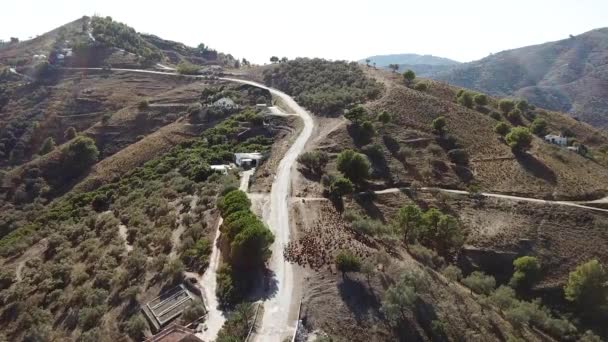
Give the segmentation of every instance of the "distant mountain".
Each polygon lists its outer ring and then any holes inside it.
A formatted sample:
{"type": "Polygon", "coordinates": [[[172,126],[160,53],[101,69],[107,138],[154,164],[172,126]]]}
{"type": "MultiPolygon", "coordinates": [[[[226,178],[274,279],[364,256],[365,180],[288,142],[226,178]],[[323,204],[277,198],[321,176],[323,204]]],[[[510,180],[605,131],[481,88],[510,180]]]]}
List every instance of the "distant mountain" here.
{"type": "Polygon", "coordinates": [[[594,30],[562,40],[500,52],[480,60],[460,65],[451,69],[437,72],[428,76],[456,85],[486,92],[498,96],[512,96],[526,98],[532,103],[544,108],[566,112],[595,126],[608,127],[608,63],[608,28],[594,30]]]}
{"type": "Polygon", "coordinates": [[[430,55],[408,54],[393,54],[391,55],[378,55],[369,57],[359,60],[360,63],[366,63],[366,59],[370,59],[370,64],[376,63],[376,67],[386,67],[390,64],[409,65],[429,65],[433,66],[446,65],[456,65],[461,63],[447,58],[430,55]]]}

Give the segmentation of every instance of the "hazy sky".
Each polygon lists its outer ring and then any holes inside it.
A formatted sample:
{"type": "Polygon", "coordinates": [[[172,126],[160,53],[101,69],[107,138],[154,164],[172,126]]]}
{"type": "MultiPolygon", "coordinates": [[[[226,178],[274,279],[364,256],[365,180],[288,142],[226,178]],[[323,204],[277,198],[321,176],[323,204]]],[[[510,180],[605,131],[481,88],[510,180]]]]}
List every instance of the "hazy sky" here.
{"type": "Polygon", "coordinates": [[[40,34],[85,15],[108,15],[133,27],[140,32],[152,33],[167,39],[176,40],[194,46],[202,42],[218,50],[259,63],[267,62],[270,55],[293,57],[318,57],[353,60],[376,54],[409,53],[431,54],[461,61],[471,61],[507,49],[561,39],[596,28],[608,26],[608,0],[419,0],[415,1],[403,0],[344,1],[328,0],[274,0],[158,1],[151,1],[111,0],[88,1],[66,0],[4,0],[0,8],[0,38],[6,40],[12,35],[23,39],[40,34]]]}

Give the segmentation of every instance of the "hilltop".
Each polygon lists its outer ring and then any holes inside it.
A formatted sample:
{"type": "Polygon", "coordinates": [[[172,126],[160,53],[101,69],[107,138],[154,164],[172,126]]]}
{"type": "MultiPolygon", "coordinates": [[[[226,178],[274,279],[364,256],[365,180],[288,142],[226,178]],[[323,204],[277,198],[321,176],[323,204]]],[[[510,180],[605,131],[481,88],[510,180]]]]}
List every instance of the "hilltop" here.
{"type": "Polygon", "coordinates": [[[523,98],[540,107],[567,113],[583,121],[598,127],[606,127],[608,123],[608,104],[605,95],[608,91],[608,67],[606,63],[608,44],[608,28],[601,28],[557,41],[500,52],[477,61],[463,64],[449,70],[432,74],[432,78],[467,88],[483,91],[496,96],[510,96],[523,98]]]}
{"type": "Polygon", "coordinates": [[[389,69],[389,65],[398,65],[400,71],[412,70],[421,77],[427,77],[437,73],[449,70],[461,64],[461,63],[447,58],[430,55],[406,54],[395,54],[391,55],[378,55],[359,60],[358,62],[362,64],[367,64],[367,60],[370,60],[369,64],[378,67],[389,69]]]}

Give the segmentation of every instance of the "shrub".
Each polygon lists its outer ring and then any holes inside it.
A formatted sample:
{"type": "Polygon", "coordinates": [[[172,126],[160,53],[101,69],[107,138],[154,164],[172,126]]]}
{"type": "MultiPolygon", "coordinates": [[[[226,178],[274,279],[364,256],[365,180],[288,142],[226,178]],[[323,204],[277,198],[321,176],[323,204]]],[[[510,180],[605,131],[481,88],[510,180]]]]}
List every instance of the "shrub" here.
{"type": "Polygon", "coordinates": [[[329,186],[329,191],[331,195],[337,198],[340,198],[346,195],[353,193],[354,189],[353,183],[349,179],[339,176],[334,178],[331,182],[329,186]]]}
{"type": "Polygon", "coordinates": [[[488,295],[495,289],[496,283],[494,277],[490,276],[476,270],[467,277],[462,280],[462,283],[473,291],[479,294],[488,295]]]}
{"type": "Polygon", "coordinates": [[[69,127],[65,130],[64,135],[65,140],[70,140],[76,137],[77,133],[76,134],[76,129],[73,127],[69,127]]]}
{"type": "Polygon", "coordinates": [[[343,276],[349,272],[358,272],[361,268],[361,260],[357,256],[353,254],[349,251],[342,251],[338,253],[335,259],[336,268],[341,271],[343,276]]]}
{"type": "Polygon", "coordinates": [[[378,115],[378,121],[384,124],[386,124],[390,122],[392,118],[390,114],[388,112],[384,111],[378,115]]]}
{"type": "Polygon", "coordinates": [[[383,297],[381,307],[382,312],[392,324],[397,325],[403,322],[409,316],[408,314],[414,307],[419,297],[419,293],[423,292],[427,286],[427,280],[425,275],[417,273],[404,273],[398,281],[387,289],[383,297]]]}
{"type": "Polygon", "coordinates": [[[177,68],[177,72],[184,75],[195,75],[200,73],[200,67],[198,66],[185,61],[181,61],[178,65],[177,68]]]}
{"type": "Polygon", "coordinates": [[[365,146],[361,149],[363,153],[369,157],[372,161],[378,162],[383,160],[384,156],[382,148],[379,144],[371,144],[365,146]]]}
{"type": "Polygon", "coordinates": [[[513,110],[515,106],[514,102],[511,100],[505,99],[503,99],[499,101],[498,106],[499,108],[505,115],[513,110]]]}
{"type": "Polygon", "coordinates": [[[456,164],[463,165],[464,165],[468,164],[469,160],[468,154],[465,150],[461,149],[453,149],[448,152],[448,156],[451,161],[456,164]]]}
{"type": "Polygon", "coordinates": [[[517,301],[516,297],[515,292],[512,288],[502,285],[496,289],[489,297],[489,301],[495,305],[502,310],[506,310],[511,308],[516,305],[518,301],[517,301]]]}
{"type": "Polygon", "coordinates": [[[414,87],[415,90],[422,91],[424,92],[425,91],[428,89],[428,85],[425,83],[416,83],[414,87]]]}
{"type": "Polygon", "coordinates": [[[426,266],[436,269],[442,265],[444,261],[436,252],[421,245],[417,244],[414,244],[409,247],[409,251],[412,256],[417,260],[426,266]]]}
{"type": "Polygon", "coordinates": [[[365,156],[350,149],[346,149],[338,155],[337,162],[337,169],[345,175],[349,179],[354,182],[359,182],[369,177],[371,165],[365,156]]]}
{"type": "Polygon", "coordinates": [[[410,147],[404,146],[402,147],[400,147],[395,156],[399,161],[404,162],[413,155],[414,152],[413,151],[410,147]]]}
{"type": "Polygon", "coordinates": [[[516,109],[514,109],[507,114],[507,118],[510,122],[514,124],[518,124],[522,122],[522,114],[520,110],[516,109]]]}
{"type": "Polygon", "coordinates": [[[416,77],[415,72],[409,69],[403,73],[403,76],[405,83],[409,85],[416,77]]]}
{"type": "Polygon", "coordinates": [[[593,314],[607,304],[608,296],[608,273],[598,260],[594,259],[579,266],[572,272],[570,272],[566,285],[564,287],[565,298],[569,301],[574,302],[577,306],[588,314],[593,314]]]}
{"type": "Polygon", "coordinates": [[[135,314],[127,321],[124,327],[125,332],[132,338],[135,340],[142,340],[144,337],[144,333],[148,326],[144,318],[139,314],[135,314]]]}
{"type": "Polygon", "coordinates": [[[148,100],[143,100],[139,102],[138,107],[139,110],[144,110],[148,108],[149,107],[149,103],[148,100]]]}
{"type": "Polygon", "coordinates": [[[516,103],[516,108],[522,112],[522,113],[526,112],[529,108],[528,102],[524,100],[521,100],[516,103]]]}
{"type": "Polygon", "coordinates": [[[489,116],[495,120],[501,120],[501,114],[497,112],[493,111],[491,112],[490,112],[489,116]]]}
{"type": "Polygon", "coordinates": [[[49,137],[45,139],[39,151],[39,152],[40,155],[44,155],[52,151],[55,147],[55,142],[53,138],[51,137],[49,137]]]}
{"type": "Polygon", "coordinates": [[[344,116],[355,125],[360,125],[363,121],[367,120],[369,114],[368,113],[366,109],[362,106],[358,105],[347,111],[344,116]]]}
{"type": "Polygon", "coordinates": [[[526,289],[530,288],[540,279],[541,275],[541,267],[539,262],[536,257],[526,256],[515,259],[513,263],[515,271],[510,281],[509,285],[515,288],[526,289]]]}
{"type": "Polygon", "coordinates": [[[439,116],[433,120],[431,126],[433,130],[434,131],[438,134],[444,134],[446,129],[446,122],[445,117],[441,116],[439,116]]]}
{"type": "Polygon", "coordinates": [[[504,122],[500,122],[494,127],[494,131],[502,136],[505,136],[510,132],[511,128],[507,123],[504,122]]]}
{"type": "Polygon", "coordinates": [[[487,105],[488,103],[487,96],[484,94],[478,94],[474,96],[473,99],[476,105],[483,106],[487,105]]]}
{"type": "Polygon", "coordinates": [[[62,149],[62,165],[65,171],[67,171],[71,174],[78,174],[96,162],[99,156],[99,152],[94,141],[90,138],[83,136],[78,136],[70,142],[67,146],[62,149]]]}
{"type": "Polygon", "coordinates": [[[204,304],[199,300],[193,300],[184,310],[181,317],[182,322],[187,325],[202,317],[206,312],[204,304]]]}
{"type": "Polygon", "coordinates": [[[545,120],[541,118],[537,118],[531,123],[530,130],[534,135],[542,136],[546,134],[547,124],[546,120],[545,120]]]}
{"type": "Polygon", "coordinates": [[[532,136],[530,132],[527,128],[523,127],[515,127],[507,134],[505,138],[507,143],[514,151],[518,152],[522,152],[531,149],[532,136]]]}
{"type": "Polygon", "coordinates": [[[462,272],[460,268],[454,265],[449,265],[443,269],[441,273],[448,279],[455,282],[461,280],[462,278],[462,272]]]}
{"type": "Polygon", "coordinates": [[[465,91],[460,94],[461,95],[457,98],[457,102],[462,105],[468,108],[472,108],[474,103],[473,96],[473,94],[471,92],[465,91]]]}
{"type": "Polygon", "coordinates": [[[307,169],[316,174],[321,174],[329,161],[329,156],[326,152],[320,151],[313,151],[311,152],[307,152],[300,155],[297,160],[298,162],[307,168],[307,169]]]}

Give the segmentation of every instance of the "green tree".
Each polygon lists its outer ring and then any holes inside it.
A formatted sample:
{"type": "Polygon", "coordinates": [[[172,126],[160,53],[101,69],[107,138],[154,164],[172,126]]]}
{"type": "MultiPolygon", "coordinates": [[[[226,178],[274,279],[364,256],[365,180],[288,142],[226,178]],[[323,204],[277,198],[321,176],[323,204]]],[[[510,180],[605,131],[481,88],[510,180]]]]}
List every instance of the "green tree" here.
{"type": "Polygon", "coordinates": [[[71,169],[75,172],[79,172],[87,168],[93,164],[98,160],[99,152],[93,139],[83,136],[78,136],[70,142],[67,146],[63,148],[62,153],[63,162],[64,166],[71,169]]]}
{"type": "Polygon", "coordinates": [[[448,157],[453,163],[461,165],[467,165],[469,161],[469,157],[467,152],[463,149],[453,149],[448,152],[448,157]]]}
{"type": "Polygon", "coordinates": [[[472,108],[474,103],[473,97],[472,93],[468,92],[469,91],[465,91],[461,93],[461,95],[457,98],[457,102],[462,105],[468,108],[472,108]]]}
{"type": "Polygon", "coordinates": [[[494,277],[490,276],[476,270],[467,277],[462,280],[462,283],[473,291],[479,294],[489,295],[494,289],[496,285],[496,281],[495,281],[494,277]]]}
{"type": "Polygon", "coordinates": [[[135,340],[142,340],[144,337],[144,333],[148,326],[144,318],[139,314],[134,314],[125,324],[125,331],[129,336],[135,340]]]}
{"type": "Polygon", "coordinates": [[[506,115],[508,120],[512,123],[515,124],[520,124],[522,121],[522,113],[519,109],[515,109],[511,111],[506,115]]]}
{"type": "Polygon", "coordinates": [[[358,105],[349,110],[344,116],[354,124],[359,125],[367,119],[368,115],[368,113],[366,109],[362,106],[358,105]]]}
{"type": "Polygon", "coordinates": [[[378,121],[382,123],[382,124],[386,124],[390,122],[391,120],[391,116],[388,112],[384,111],[378,115],[378,121]]]}
{"type": "Polygon", "coordinates": [[[419,91],[423,91],[423,92],[427,90],[428,88],[428,87],[427,83],[423,83],[419,82],[415,84],[414,89],[419,91]]]}
{"type": "Polygon", "coordinates": [[[396,223],[398,230],[402,233],[404,242],[407,244],[413,242],[417,239],[417,231],[422,219],[422,213],[420,209],[416,206],[412,205],[408,205],[399,209],[397,216],[396,223]]]}
{"type": "Polygon", "coordinates": [[[354,190],[354,186],[352,182],[348,179],[342,176],[338,176],[332,181],[329,187],[329,191],[331,195],[340,198],[348,194],[351,194],[354,190]]]}
{"type": "Polygon", "coordinates": [[[487,96],[484,94],[478,94],[474,96],[473,99],[476,105],[480,106],[484,106],[488,104],[487,96]]]}
{"type": "Polygon", "coordinates": [[[270,58],[270,62],[272,63],[276,63],[279,62],[279,58],[277,56],[273,56],[270,58]]]}
{"type": "Polygon", "coordinates": [[[349,179],[353,182],[360,182],[369,177],[371,165],[366,156],[349,149],[346,149],[338,155],[337,162],[337,169],[345,175],[349,179]]]}
{"type": "Polygon", "coordinates": [[[498,105],[500,110],[506,115],[508,113],[514,109],[515,105],[513,101],[511,100],[505,99],[501,99],[503,100],[500,100],[498,105]]]}
{"type": "Polygon", "coordinates": [[[399,280],[392,286],[388,288],[383,297],[381,305],[381,310],[387,318],[392,324],[397,325],[408,321],[408,313],[414,308],[420,293],[423,293],[428,286],[428,281],[425,275],[417,273],[408,272],[403,274],[399,280]]]}
{"type": "Polygon", "coordinates": [[[223,217],[226,217],[235,212],[240,211],[248,211],[251,205],[246,193],[240,190],[233,190],[218,199],[218,207],[223,217]]]}
{"type": "Polygon", "coordinates": [[[412,83],[416,77],[415,72],[409,69],[403,73],[403,77],[406,84],[408,85],[412,83]]]}
{"type": "Polygon", "coordinates": [[[231,253],[230,251],[231,263],[236,267],[245,268],[260,267],[269,259],[272,253],[270,246],[274,241],[274,234],[258,220],[259,223],[247,227],[237,234],[231,244],[231,253]]]}
{"type": "Polygon", "coordinates": [[[346,273],[351,272],[359,272],[361,268],[361,261],[359,257],[355,255],[352,252],[344,250],[346,251],[340,251],[337,255],[335,259],[336,268],[341,272],[343,277],[344,277],[346,273]]]}
{"type": "Polygon", "coordinates": [[[546,134],[547,125],[547,121],[541,118],[537,118],[531,123],[530,127],[530,131],[534,134],[538,136],[542,136],[546,134]]]}
{"type": "Polygon", "coordinates": [[[511,128],[507,123],[503,122],[498,122],[494,128],[494,131],[502,136],[505,136],[510,132],[511,128]]]}
{"type": "Polygon", "coordinates": [[[399,68],[399,65],[397,64],[390,64],[389,63],[388,68],[392,70],[392,72],[396,72],[399,68]]]}
{"type": "Polygon", "coordinates": [[[593,314],[600,309],[605,309],[608,299],[608,273],[596,258],[588,262],[578,266],[573,272],[570,272],[566,285],[564,286],[565,298],[569,301],[574,302],[580,309],[584,310],[589,314],[593,314]]]}
{"type": "Polygon", "coordinates": [[[447,123],[445,117],[441,116],[439,116],[433,120],[431,126],[434,131],[442,136],[445,132],[447,123]]]}
{"type": "Polygon", "coordinates": [[[51,137],[49,137],[45,139],[39,151],[39,152],[40,155],[44,155],[52,151],[55,147],[55,142],[53,138],[51,137]]]}
{"type": "Polygon", "coordinates": [[[524,113],[529,109],[529,105],[527,101],[523,100],[521,100],[516,103],[516,108],[522,112],[523,113],[524,113]]]}
{"type": "Polygon", "coordinates": [[[513,261],[514,273],[509,283],[510,287],[526,290],[531,288],[536,282],[540,280],[541,276],[541,267],[540,263],[536,257],[528,256],[524,256],[518,258],[513,261]]]}
{"type": "Polygon", "coordinates": [[[532,139],[532,135],[528,129],[524,127],[515,127],[507,134],[505,138],[507,143],[514,151],[519,152],[523,152],[529,150],[531,147],[532,139]]]}
{"type": "Polygon", "coordinates": [[[73,127],[69,127],[65,130],[64,135],[65,140],[70,140],[76,137],[77,133],[75,128],[73,127]]]}

